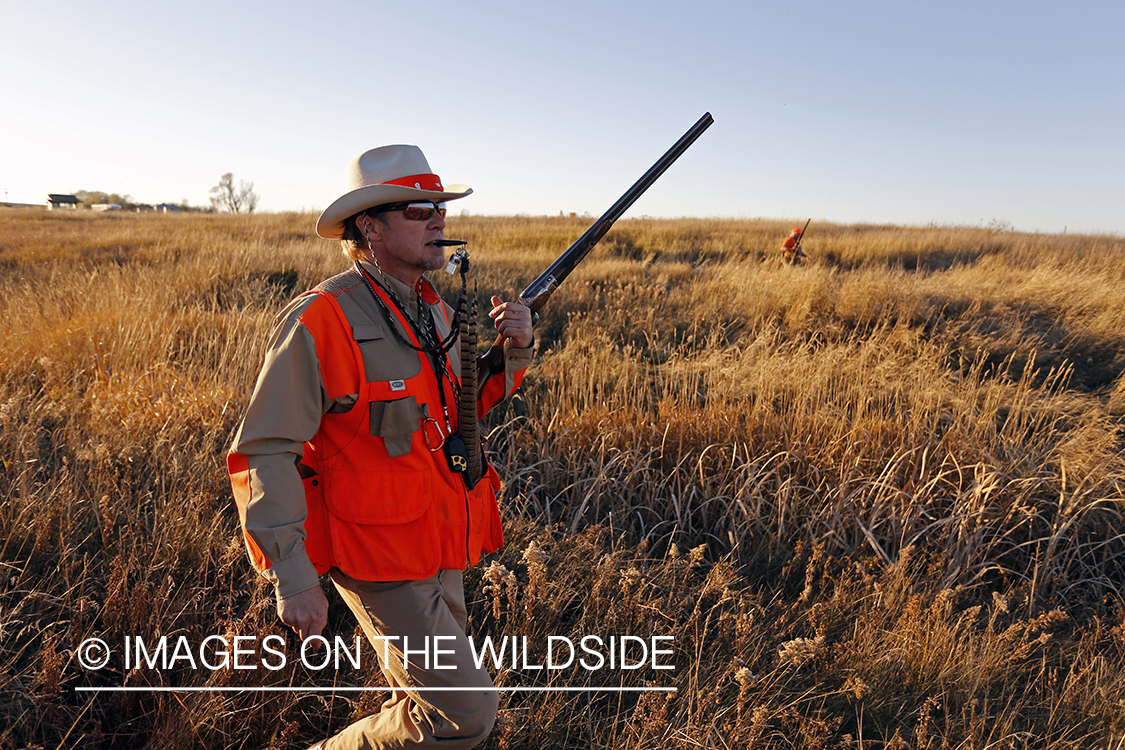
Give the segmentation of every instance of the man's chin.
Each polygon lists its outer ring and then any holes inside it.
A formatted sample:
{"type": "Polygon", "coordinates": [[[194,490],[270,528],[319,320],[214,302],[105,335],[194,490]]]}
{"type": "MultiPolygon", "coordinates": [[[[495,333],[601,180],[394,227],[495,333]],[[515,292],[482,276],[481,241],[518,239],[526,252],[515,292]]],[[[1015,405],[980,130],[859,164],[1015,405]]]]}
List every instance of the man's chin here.
{"type": "Polygon", "coordinates": [[[444,267],[446,263],[444,252],[441,248],[437,248],[431,245],[427,245],[425,249],[434,252],[426,254],[423,258],[422,264],[426,269],[431,271],[440,269],[444,267]]]}

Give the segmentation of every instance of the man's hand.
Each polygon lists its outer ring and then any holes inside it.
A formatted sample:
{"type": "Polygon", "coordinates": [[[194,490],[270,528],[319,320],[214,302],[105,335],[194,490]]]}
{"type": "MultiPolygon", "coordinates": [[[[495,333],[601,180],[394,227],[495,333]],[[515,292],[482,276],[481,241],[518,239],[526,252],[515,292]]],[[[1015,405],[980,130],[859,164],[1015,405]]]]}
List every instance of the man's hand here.
{"type": "Polygon", "coordinates": [[[277,606],[278,617],[283,623],[296,631],[302,640],[310,636],[321,635],[326,624],[328,603],[320,585],[278,601],[277,606]]]}
{"type": "Polygon", "coordinates": [[[495,320],[495,326],[501,337],[511,341],[511,345],[517,348],[528,348],[533,344],[532,321],[531,312],[529,308],[517,302],[505,302],[498,296],[493,295],[490,301],[494,306],[488,315],[495,320]]]}

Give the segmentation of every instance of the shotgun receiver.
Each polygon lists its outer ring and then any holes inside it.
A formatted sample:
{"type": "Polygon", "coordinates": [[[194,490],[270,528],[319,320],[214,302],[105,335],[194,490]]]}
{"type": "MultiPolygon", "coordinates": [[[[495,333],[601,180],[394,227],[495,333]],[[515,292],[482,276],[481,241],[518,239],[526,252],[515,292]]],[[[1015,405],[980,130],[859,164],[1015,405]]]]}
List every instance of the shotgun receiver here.
{"type": "Polygon", "coordinates": [[[624,213],[713,122],[711,114],[706,112],[694,126],[683,136],[612,206],[576,241],[520,294],[519,302],[530,308],[535,318],[555,290],[567,277],[624,213]]]}

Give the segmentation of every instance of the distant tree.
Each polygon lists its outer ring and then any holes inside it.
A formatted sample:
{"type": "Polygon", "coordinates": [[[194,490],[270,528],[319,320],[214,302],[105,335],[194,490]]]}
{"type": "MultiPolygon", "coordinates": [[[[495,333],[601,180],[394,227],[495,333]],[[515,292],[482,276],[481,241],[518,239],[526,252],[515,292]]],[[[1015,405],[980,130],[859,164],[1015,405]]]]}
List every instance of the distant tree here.
{"type": "Polygon", "coordinates": [[[259,199],[258,195],[253,192],[253,183],[240,182],[238,188],[235,187],[232,173],[227,172],[221,178],[219,184],[210,189],[210,201],[215,210],[225,210],[230,212],[239,213],[243,212],[252,213],[256,207],[259,199]]]}
{"type": "Polygon", "coordinates": [[[107,193],[103,191],[96,191],[78,190],[73,193],[78,199],[82,207],[87,208],[100,204],[116,204],[121,206],[125,210],[132,210],[136,204],[133,198],[128,194],[107,193]]]}
{"type": "Polygon", "coordinates": [[[108,194],[101,191],[95,191],[79,190],[74,192],[75,197],[77,197],[82,207],[87,209],[96,204],[108,203],[108,194]]]}
{"type": "Polygon", "coordinates": [[[125,210],[132,210],[137,205],[133,198],[127,194],[110,193],[107,198],[106,203],[120,205],[125,210]]]}

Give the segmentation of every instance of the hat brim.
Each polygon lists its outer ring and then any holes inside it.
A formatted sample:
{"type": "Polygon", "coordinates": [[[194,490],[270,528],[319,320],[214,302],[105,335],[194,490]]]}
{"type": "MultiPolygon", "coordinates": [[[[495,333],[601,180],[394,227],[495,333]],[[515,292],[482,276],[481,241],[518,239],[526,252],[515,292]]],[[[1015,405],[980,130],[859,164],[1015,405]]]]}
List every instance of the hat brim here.
{"type": "Polygon", "coordinates": [[[454,200],[468,196],[474,191],[467,186],[458,184],[450,185],[443,191],[431,191],[395,185],[380,184],[360,187],[347,193],[339,198],[323,211],[316,224],[316,235],[326,239],[339,239],[343,237],[344,222],[350,217],[366,209],[385,204],[412,201],[428,201],[441,202],[454,200]]]}

